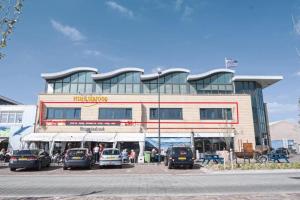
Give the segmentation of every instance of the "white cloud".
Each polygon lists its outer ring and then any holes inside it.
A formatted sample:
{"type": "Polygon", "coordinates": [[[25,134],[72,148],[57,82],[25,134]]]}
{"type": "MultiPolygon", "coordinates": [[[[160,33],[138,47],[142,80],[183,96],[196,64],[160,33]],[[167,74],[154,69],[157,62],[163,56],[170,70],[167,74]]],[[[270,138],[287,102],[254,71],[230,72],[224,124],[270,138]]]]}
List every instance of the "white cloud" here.
{"type": "Polygon", "coordinates": [[[276,114],[284,114],[290,112],[294,112],[298,110],[297,104],[284,104],[276,102],[271,102],[266,105],[268,105],[268,109],[269,113],[276,114]]]}
{"type": "Polygon", "coordinates": [[[177,11],[181,10],[182,4],[183,4],[183,0],[176,0],[175,5],[175,10],[177,11]]]}
{"type": "Polygon", "coordinates": [[[84,35],[79,31],[76,28],[68,26],[69,25],[64,25],[57,21],[53,20],[51,20],[52,27],[57,31],[61,33],[67,37],[71,40],[75,42],[77,42],[82,41],[86,39],[84,35]]]}
{"type": "Polygon", "coordinates": [[[300,35],[300,21],[299,17],[298,19],[293,16],[292,17],[292,21],[294,30],[297,35],[300,35]]]}
{"type": "Polygon", "coordinates": [[[88,56],[100,57],[102,59],[111,60],[109,61],[117,62],[122,60],[122,58],[111,55],[105,54],[107,53],[102,53],[101,51],[89,49],[87,49],[83,51],[83,55],[88,56]]]}
{"type": "Polygon", "coordinates": [[[300,71],[295,74],[298,76],[300,76],[300,71]]]}
{"type": "Polygon", "coordinates": [[[112,9],[118,11],[120,13],[132,18],[134,16],[133,12],[129,9],[113,1],[107,1],[106,4],[108,6],[112,9]]]}
{"type": "Polygon", "coordinates": [[[101,51],[86,49],[88,50],[84,50],[83,53],[88,56],[99,56],[103,54],[100,52],[101,51]]]}
{"type": "Polygon", "coordinates": [[[185,6],[184,11],[183,9],[182,19],[189,19],[191,16],[193,12],[193,8],[189,7],[190,6],[185,6]]]}

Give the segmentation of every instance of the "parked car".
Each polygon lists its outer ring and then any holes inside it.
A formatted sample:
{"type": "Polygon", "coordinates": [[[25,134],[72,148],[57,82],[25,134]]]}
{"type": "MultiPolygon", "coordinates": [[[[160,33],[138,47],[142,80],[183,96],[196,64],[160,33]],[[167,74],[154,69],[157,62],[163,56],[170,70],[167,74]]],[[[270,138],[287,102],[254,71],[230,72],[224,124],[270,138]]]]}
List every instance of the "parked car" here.
{"type": "Polygon", "coordinates": [[[190,147],[180,146],[175,146],[168,148],[164,162],[165,166],[168,166],[169,169],[180,166],[181,167],[188,167],[191,169],[192,169],[194,164],[194,160],[192,151],[190,147]]]}
{"type": "Polygon", "coordinates": [[[65,170],[69,168],[75,168],[73,167],[80,168],[86,168],[91,169],[93,163],[92,156],[89,152],[88,148],[73,148],[68,150],[64,157],[63,164],[63,169],[65,170]]]}
{"type": "Polygon", "coordinates": [[[122,168],[122,155],[120,153],[119,149],[115,148],[105,148],[102,152],[100,156],[100,160],[99,165],[100,167],[105,166],[119,166],[117,167],[122,168]]]}
{"type": "Polygon", "coordinates": [[[43,151],[35,150],[20,150],[11,156],[9,163],[9,166],[11,171],[14,171],[19,168],[32,168],[38,170],[39,170],[43,167],[49,167],[51,162],[51,159],[48,153],[42,150],[43,151]]]}

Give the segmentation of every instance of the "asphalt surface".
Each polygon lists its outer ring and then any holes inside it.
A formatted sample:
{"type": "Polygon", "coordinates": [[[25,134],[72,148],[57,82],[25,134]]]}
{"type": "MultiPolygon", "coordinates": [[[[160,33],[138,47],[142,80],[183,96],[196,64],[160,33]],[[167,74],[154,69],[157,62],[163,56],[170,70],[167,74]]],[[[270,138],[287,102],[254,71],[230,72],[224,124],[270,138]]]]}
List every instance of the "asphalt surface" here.
{"type": "Polygon", "coordinates": [[[292,194],[298,196],[293,198],[300,199],[300,172],[294,172],[258,173],[225,173],[211,174],[199,173],[200,170],[195,169],[181,173],[178,171],[170,170],[171,172],[158,173],[154,174],[148,173],[133,175],[135,174],[122,174],[118,173],[102,174],[85,173],[85,171],[74,171],[79,173],[71,173],[66,176],[57,174],[44,174],[39,171],[39,174],[25,173],[20,173],[16,172],[13,176],[8,173],[6,175],[1,172],[0,179],[0,198],[23,197],[75,197],[80,198],[101,196],[102,197],[136,197],[140,196],[149,197],[181,197],[187,196],[194,197],[206,195],[239,195],[244,194],[249,196],[258,195],[270,195],[277,198],[279,194],[292,194]]]}

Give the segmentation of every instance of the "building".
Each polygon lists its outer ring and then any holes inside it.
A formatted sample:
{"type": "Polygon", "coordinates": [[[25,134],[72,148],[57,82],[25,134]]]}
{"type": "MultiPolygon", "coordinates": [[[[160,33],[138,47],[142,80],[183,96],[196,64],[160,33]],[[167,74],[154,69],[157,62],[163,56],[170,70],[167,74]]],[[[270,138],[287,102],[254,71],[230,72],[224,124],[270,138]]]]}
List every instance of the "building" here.
{"type": "Polygon", "coordinates": [[[36,105],[0,105],[0,141],[1,141],[0,145],[0,149],[4,148],[7,149],[16,150],[25,148],[21,141],[22,137],[28,134],[33,133],[36,113],[36,109],[37,109],[36,105]]]}
{"type": "Polygon", "coordinates": [[[0,95],[0,105],[19,105],[22,104],[16,101],[0,95]]]}
{"type": "Polygon", "coordinates": [[[136,149],[142,156],[144,149],[149,150],[158,146],[158,129],[161,133],[161,145],[163,150],[173,144],[191,144],[191,136],[194,136],[196,149],[202,152],[221,150],[231,147],[240,152],[243,143],[252,143],[254,147],[258,145],[268,145],[268,126],[266,107],[264,103],[262,90],[282,79],[282,76],[244,76],[236,75],[234,70],[226,69],[216,69],[200,74],[191,74],[188,69],[178,68],[173,68],[154,74],[144,74],[144,70],[140,68],[123,68],[105,73],[99,73],[98,69],[87,67],[79,67],[55,73],[45,73],[41,75],[45,82],[45,91],[39,95],[35,133],[25,136],[22,141],[48,144],[51,151],[63,151],[67,145],[76,146],[84,145],[91,148],[100,141],[108,146],[116,146],[122,149],[136,149]],[[158,105],[160,105],[160,124],[158,120],[158,105]]]}
{"type": "Polygon", "coordinates": [[[299,124],[287,121],[282,120],[284,121],[278,121],[270,123],[270,133],[272,144],[272,148],[276,149],[284,147],[284,148],[288,148],[290,151],[299,153],[300,151],[300,129],[299,124]]]}

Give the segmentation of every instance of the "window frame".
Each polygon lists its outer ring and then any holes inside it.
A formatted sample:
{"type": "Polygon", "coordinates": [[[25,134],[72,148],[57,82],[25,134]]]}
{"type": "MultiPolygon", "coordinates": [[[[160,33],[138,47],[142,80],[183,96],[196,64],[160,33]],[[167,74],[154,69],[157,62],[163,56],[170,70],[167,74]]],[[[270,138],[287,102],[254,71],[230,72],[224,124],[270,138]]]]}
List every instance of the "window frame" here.
{"type": "MultiPolygon", "coordinates": [[[[183,108],[160,108],[160,112],[161,112],[167,109],[176,109],[180,110],[180,118],[162,118],[162,116],[165,116],[161,114],[160,116],[160,120],[183,120],[183,108]]],[[[149,108],[149,119],[152,120],[158,120],[158,115],[158,108],[149,108]],[[153,115],[152,112],[157,112],[155,115],[153,115]],[[153,111],[154,109],[157,110],[157,111],[153,111]],[[156,115],[157,115],[157,117],[154,116],[156,115]]]]}

